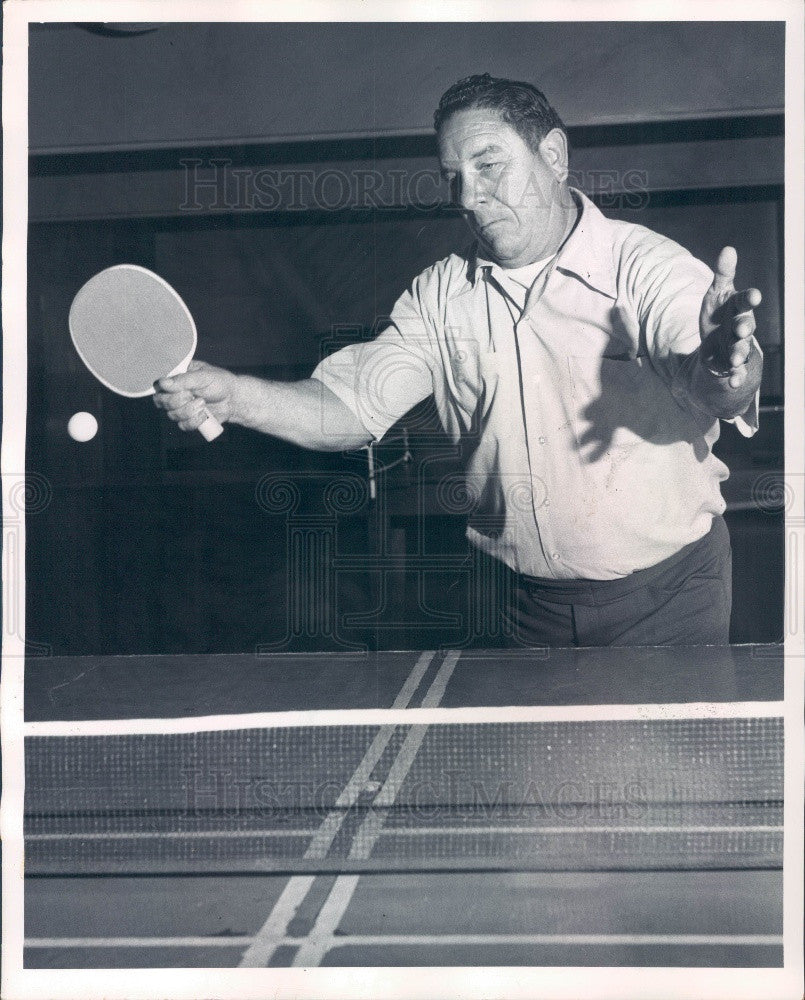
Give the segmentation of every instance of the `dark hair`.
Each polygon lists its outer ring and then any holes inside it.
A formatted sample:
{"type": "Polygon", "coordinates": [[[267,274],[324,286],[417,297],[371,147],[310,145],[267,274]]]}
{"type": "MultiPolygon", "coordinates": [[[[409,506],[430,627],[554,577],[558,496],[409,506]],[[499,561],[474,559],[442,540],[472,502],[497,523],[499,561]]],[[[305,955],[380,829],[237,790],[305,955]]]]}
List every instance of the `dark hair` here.
{"type": "Polygon", "coordinates": [[[465,78],[452,85],[443,95],[434,114],[434,126],[437,134],[449,117],[457,111],[473,108],[487,108],[497,111],[503,121],[512,127],[535,153],[539,143],[553,128],[560,128],[566,135],[566,129],[561,119],[539,89],[529,83],[493,77],[486,73],[465,78]]]}

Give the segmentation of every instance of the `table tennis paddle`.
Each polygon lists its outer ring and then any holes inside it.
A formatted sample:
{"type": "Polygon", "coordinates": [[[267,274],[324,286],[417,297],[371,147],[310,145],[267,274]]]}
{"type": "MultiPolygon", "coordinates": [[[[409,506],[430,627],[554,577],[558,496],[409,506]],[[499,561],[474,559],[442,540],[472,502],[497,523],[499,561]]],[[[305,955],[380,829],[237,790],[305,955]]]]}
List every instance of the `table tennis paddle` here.
{"type": "MultiPolygon", "coordinates": [[[[197,331],[191,313],[178,293],[160,276],[138,265],[120,264],[105,269],[88,280],[75,295],[69,313],[70,335],[77,352],[89,371],[105,386],[118,394],[129,397],[142,397],[154,394],[154,383],[159,379],[185,371],[195,352],[197,341],[197,331]]],[[[221,425],[210,413],[198,429],[208,442],[216,438],[224,431],[221,425]]]]}

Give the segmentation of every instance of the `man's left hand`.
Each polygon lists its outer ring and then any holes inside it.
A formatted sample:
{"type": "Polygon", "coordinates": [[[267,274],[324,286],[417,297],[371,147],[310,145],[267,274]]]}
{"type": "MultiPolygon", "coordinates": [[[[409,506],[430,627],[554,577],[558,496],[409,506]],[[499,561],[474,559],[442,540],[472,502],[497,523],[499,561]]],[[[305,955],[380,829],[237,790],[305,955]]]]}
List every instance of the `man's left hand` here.
{"type": "Polygon", "coordinates": [[[702,341],[701,353],[702,363],[711,373],[727,379],[731,388],[738,388],[744,384],[748,376],[747,362],[752,351],[752,335],[756,328],[753,310],[760,304],[762,297],[759,289],[751,288],[739,292],[735,290],[734,281],[737,264],[737,253],[733,247],[724,247],[720,253],[716,264],[713,282],[703,298],[699,322],[702,341]]]}

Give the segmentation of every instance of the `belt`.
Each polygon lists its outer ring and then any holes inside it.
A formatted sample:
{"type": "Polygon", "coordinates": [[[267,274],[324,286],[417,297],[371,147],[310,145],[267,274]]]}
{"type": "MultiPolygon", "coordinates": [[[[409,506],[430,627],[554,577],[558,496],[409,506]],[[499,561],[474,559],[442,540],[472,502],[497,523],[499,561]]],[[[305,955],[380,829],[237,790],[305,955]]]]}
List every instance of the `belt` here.
{"type": "Polygon", "coordinates": [[[620,599],[641,588],[655,582],[669,570],[683,568],[679,565],[689,560],[692,570],[713,555],[729,547],[729,533],[722,516],[715,516],[709,532],[701,538],[685,546],[671,556],[653,566],[632,572],[626,576],[610,580],[593,580],[579,579],[559,580],[516,574],[516,585],[527,589],[531,596],[559,604],[604,605],[620,599]]]}

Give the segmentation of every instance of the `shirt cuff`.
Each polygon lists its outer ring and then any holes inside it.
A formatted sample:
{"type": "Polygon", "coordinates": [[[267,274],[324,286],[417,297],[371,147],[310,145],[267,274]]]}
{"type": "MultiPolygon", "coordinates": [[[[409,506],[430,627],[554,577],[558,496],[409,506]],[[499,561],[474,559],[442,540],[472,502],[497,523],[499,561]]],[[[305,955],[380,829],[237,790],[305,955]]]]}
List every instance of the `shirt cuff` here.
{"type": "Polygon", "coordinates": [[[375,422],[371,418],[359,404],[357,394],[350,384],[339,378],[332,377],[328,371],[319,365],[309,377],[320,382],[336,396],[340,399],[343,404],[349,409],[375,442],[379,441],[389,428],[375,422]]]}
{"type": "MultiPolygon", "coordinates": [[[[688,388],[692,379],[694,367],[699,363],[699,352],[695,351],[685,357],[670,385],[671,394],[680,406],[710,417],[713,420],[718,419],[706,409],[694,396],[688,388]]],[[[759,428],[759,402],[760,390],[758,389],[748,407],[743,413],[732,418],[720,418],[726,423],[732,424],[743,437],[752,437],[759,428]]],[[[762,359],[763,353],[756,338],[752,336],[752,344],[762,359]]]]}
{"type": "Polygon", "coordinates": [[[744,414],[725,420],[726,423],[729,423],[736,427],[740,434],[745,437],[751,437],[757,432],[759,425],[759,389],[753,399],[749,407],[744,414]]]}
{"type": "MultiPolygon", "coordinates": [[[[758,388],[747,410],[742,414],[724,421],[735,426],[741,435],[745,437],[751,437],[757,432],[759,425],[759,411],[760,389],[758,388]]],[[[763,353],[759,343],[753,335],[751,339],[754,348],[763,360],[763,353]]]]}

